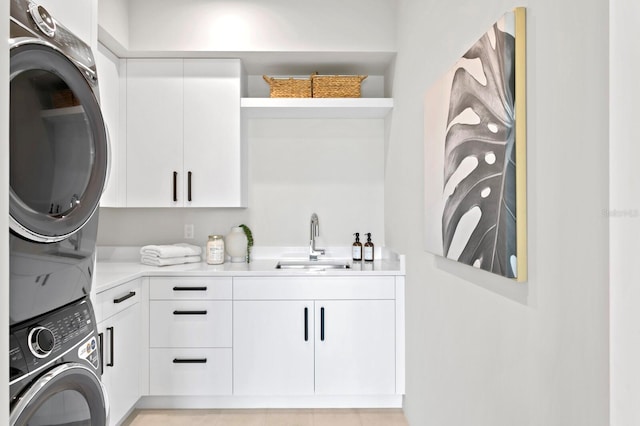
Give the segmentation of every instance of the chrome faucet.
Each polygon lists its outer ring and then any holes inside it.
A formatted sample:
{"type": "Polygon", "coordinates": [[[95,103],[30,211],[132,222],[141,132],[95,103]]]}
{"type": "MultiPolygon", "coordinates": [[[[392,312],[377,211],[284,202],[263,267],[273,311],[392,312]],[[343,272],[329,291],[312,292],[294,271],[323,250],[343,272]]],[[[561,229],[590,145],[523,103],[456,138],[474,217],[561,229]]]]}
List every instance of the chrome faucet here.
{"type": "Polygon", "coordinates": [[[324,255],[326,250],[322,249],[317,249],[315,246],[315,239],[319,234],[319,220],[317,214],[313,213],[311,217],[310,224],[310,239],[309,260],[318,260],[318,255],[324,255]]]}

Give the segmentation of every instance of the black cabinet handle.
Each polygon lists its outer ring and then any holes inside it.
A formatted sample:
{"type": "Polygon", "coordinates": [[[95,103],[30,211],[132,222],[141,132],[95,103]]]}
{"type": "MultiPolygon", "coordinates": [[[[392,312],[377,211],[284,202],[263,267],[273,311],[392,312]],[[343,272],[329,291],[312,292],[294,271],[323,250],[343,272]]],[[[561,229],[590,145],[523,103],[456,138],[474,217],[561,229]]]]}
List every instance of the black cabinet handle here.
{"type": "Polygon", "coordinates": [[[136,292],[134,291],[130,291],[127,295],[114,299],[113,302],[114,304],[118,304],[136,295],[136,292]]]}
{"type": "Polygon", "coordinates": [[[178,174],[175,170],[173,173],[173,201],[176,202],[177,202],[177,176],[178,174]]]}
{"type": "Polygon", "coordinates": [[[205,286],[185,287],[181,287],[175,286],[174,288],[173,286],[173,291],[207,291],[207,287],[205,286]]]}
{"type": "Polygon", "coordinates": [[[109,350],[110,354],[110,359],[108,363],[106,363],[107,368],[108,367],[113,367],[114,365],[114,327],[107,327],[106,329],[108,333],[109,331],[110,337],[110,346],[109,350]]]}
{"type": "Polygon", "coordinates": [[[197,363],[201,364],[203,363],[207,363],[207,358],[193,359],[184,359],[174,358],[173,363],[176,364],[193,364],[197,363]]]}
{"type": "Polygon", "coordinates": [[[103,333],[99,333],[98,336],[99,345],[100,353],[99,351],[100,361],[100,374],[102,375],[104,372],[104,350],[103,343],[104,337],[103,333]]]}
{"type": "Polygon", "coordinates": [[[324,341],[325,339],[325,311],[324,307],[321,307],[321,341],[324,341]]]}
{"type": "Polygon", "coordinates": [[[191,202],[192,200],[192,173],[190,170],[188,173],[188,201],[191,202]]]}
{"type": "Polygon", "coordinates": [[[306,306],[304,309],[304,328],[305,326],[304,335],[304,340],[307,341],[308,341],[308,309],[306,306]]]}
{"type": "Polygon", "coordinates": [[[174,310],[173,313],[175,315],[205,315],[207,314],[207,310],[194,310],[184,311],[174,310]]]}

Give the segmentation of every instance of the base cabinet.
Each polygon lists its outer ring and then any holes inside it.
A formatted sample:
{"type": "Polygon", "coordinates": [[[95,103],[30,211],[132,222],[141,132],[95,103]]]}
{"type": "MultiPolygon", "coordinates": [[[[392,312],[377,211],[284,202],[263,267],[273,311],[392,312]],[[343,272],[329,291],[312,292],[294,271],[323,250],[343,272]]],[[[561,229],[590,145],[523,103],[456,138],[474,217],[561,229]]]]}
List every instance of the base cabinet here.
{"type": "Polygon", "coordinates": [[[284,292],[278,291],[279,284],[273,280],[260,283],[254,279],[237,280],[239,286],[234,286],[234,294],[248,300],[234,300],[233,313],[234,395],[270,396],[317,395],[330,396],[353,395],[392,395],[396,393],[396,318],[395,299],[376,300],[380,294],[393,295],[394,279],[387,283],[383,280],[378,283],[380,293],[372,292],[369,296],[367,289],[358,283],[351,289],[341,287],[338,292],[342,298],[347,294],[366,300],[333,300],[329,282],[317,280],[295,282],[283,279],[282,286],[297,285],[295,297],[319,295],[325,298],[312,300],[269,300],[283,298],[284,292]]]}
{"type": "Polygon", "coordinates": [[[234,394],[239,395],[310,395],[314,394],[314,349],[313,326],[313,301],[234,301],[234,394]]]}
{"type": "Polygon", "coordinates": [[[205,277],[152,277],[150,281],[150,297],[149,308],[150,328],[149,391],[151,396],[208,396],[231,395],[233,391],[232,372],[232,279],[228,277],[217,278],[205,277]]]}
{"type": "Polygon", "coordinates": [[[103,361],[103,377],[111,406],[110,425],[119,425],[133,408],[170,408],[347,407],[401,407],[404,390],[404,351],[403,277],[382,276],[282,277],[185,276],[153,276],[134,280],[98,294],[95,302],[103,361]]]}
{"type": "Polygon", "coordinates": [[[97,296],[97,300],[102,306],[102,312],[111,315],[98,321],[98,328],[101,345],[102,363],[102,379],[107,392],[110,408],[110,425],[117,425],[135,405],[141,394],[139,373],[142,367],[141,362],[141,327],[140,284],[137,280],[97,296]]]}
{"type": "Polygon", "coordinates": [[[394,300],[361,300],[357,301],[315,301],[316,319],[321,319],[316,324],[315,367],[315,393],[319,395],[386,395],[395,393],[395,311],[394,300]]]}

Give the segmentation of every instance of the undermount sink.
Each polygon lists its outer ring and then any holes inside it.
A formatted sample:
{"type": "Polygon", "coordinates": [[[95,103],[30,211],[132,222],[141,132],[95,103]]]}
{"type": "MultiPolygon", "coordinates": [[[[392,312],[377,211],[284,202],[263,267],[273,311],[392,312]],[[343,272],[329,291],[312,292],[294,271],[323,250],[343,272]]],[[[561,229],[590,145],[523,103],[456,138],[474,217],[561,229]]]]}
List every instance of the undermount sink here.
{"type": "Polygon", "coordinates": [[[315,270],[338,269],[350,269],[351,267],[349,263],[345,261],[325,260],[318,260],[314,261],[310,260],[290,260],[288,261],[281,261],[276,265],[275,269],[294,269],[315,270]]]}

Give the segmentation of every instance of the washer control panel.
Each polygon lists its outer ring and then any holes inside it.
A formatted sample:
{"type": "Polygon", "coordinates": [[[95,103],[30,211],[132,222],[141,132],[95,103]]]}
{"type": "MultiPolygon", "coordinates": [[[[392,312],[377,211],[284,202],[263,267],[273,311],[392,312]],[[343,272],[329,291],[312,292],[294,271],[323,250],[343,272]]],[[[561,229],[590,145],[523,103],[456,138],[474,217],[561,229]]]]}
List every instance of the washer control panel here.
{"type": "Polygon", "coordinates": [[[29,333],[28,345],[30,350],[33,355],[39,358],[46,358],[50,354],[54,347],[55,343],[55,337],[52,331],[45,327],[38,326],[31,329],[29,333]]]}
{"type": "Polygon", "coordinates": [[[26,363],[28,370],[32,371],[68,353],[72,353],[77,358],[78,349],[72,351],[71,349],[86,341],[88,337],[96,335],[93,310],[88,300],[83,300],[32,320],[12,328],[11,333],[22,353],[21,362],[26,363]]]}

